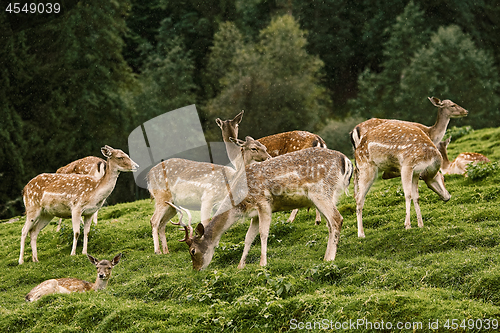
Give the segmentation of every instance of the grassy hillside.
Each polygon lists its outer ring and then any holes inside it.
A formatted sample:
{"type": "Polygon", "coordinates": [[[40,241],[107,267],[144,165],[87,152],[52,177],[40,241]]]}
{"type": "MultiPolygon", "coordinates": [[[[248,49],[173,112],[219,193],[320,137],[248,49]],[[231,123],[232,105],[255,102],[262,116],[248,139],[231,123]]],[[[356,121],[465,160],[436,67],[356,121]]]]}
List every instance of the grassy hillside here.
{"type": "MultiPolygon", "coordinates": [[[[49,278],[75,277],[94,282],[96,270],[81,253],[81,242],[75,256],[71,256],[72,234],[69,219],[60,232],[56,232],[56,219],[38,236],[39,263],[31,263],[31,247],[27,244],[25,265],[18,265],[20,235],[24,220],[0,224],[0,332],[126,332],[287,331],[302,328],[355,328],[366,331],[391,325],[394,332],[399,326],[405,331],[447,331],[446,323],[457,332],[481,326],[492,331],[495,325],[500,326],[500,272],[499,192],[500,170],[490,166],[474,180],[458,176],[446,176],[446,185],[453,198],[445,204],[421,182],[420,189],[424,228],[418,228],[413,210],[411,230],[404,230],[405,205],[400,179],[378,180],[368,194],[364,211],[365,239],[358,239],[354,198],[344,196],[339,204],[344,221],[337,257],[333,263],[322,261],[328,235],[325,224],[314,226],[314,211],[301,210],[294,224],[285,223],[288,213],[274,213],[268,246],[268,267],[259,267],[260,243],[257,239],[249,255],[247,268],[241,270],[235,269],[241,255],[248,221],[237,223],[223,237],[210,266],[203,272],[192,272],[187,246],[177,241],[184,234],[171,225],[167,227],[170,255],[154,255],[149,221],[154,205],[148,200],[107,207],[100,211],[98,226],[92,226],[89,238],[89,253],[101,259],[110,259],[120,251],[124,255],[105,291],[80,294],[46,296],[36,303],[26,303],[23,298],[35,285],[49,278]]],[[[464,151],[481,152],[497,162],[500,158],[500,129],[486,129],[471,133],[452,141],[449,148],[450,159],[464,151]]]]}

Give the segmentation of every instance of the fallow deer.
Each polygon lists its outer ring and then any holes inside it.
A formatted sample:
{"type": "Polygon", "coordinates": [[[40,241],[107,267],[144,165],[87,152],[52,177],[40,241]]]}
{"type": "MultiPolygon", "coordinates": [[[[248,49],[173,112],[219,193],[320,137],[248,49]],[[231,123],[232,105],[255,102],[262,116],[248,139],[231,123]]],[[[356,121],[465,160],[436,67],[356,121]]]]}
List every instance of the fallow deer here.
{"type": "MultiPolygon", "coordinates": [[[[229,183],[236,173],[235,169],[225,166],[176,158],[172,158],[158,164],[151,169],[147,176],[148,189],[151,195],[155,200],[155,211],[151,219],[155,254],[169,253],[165,233],[166,224],[176,214],[176,210],[165,202],[171,202],[195,210],[201,210],[201,223],[208,223],[214,205],[220,203],[228,192],[229,183]],[[158,236],[161,240],[162,248],[160,251],[158,236]]],[[[264,146],[250,137],[246,137],[246,141],[232,140],[239,145],[240,157],[244,163],[236,161],[236,165],[245,165],[255,162],[259,162],[270,158],[264,146]]]]}
{"type": "Polygon", "coordinates": [[[87,254],[89,261],[97,267],[97,277],[95,283],[91,283],[86,281],[74,278],[63,278],[46,280],[35,287],[25,296],[25,300],[29,302],[35,301],[46,295],[59,293],[66,294],[74,292],[84,292],[92,290],[101,290],[106,288],[113,268],[120,260],[122,254],[120,253],[114,257],[112,261],[104,260],[99,260],[90,255],[87,254]]]}
{"type": "MultiPolygon", "coordinates": [[[[269,154],[273,157],[300,150],[307,148],[316,147],[327,148],[327,147],[323,139],[318,135],[305,131],[290,131],[276,134],[264,137],[257,140],[267,148],[269,154]]],[[[237,138],[239,123],[242,121],[243,111],[233,118],[235,119],[223,121],[217,118],[216,121],[222,131],[222,137],[228,150],[228,156],[230,160],[235,155],[234,152],[230,152],[230,145],[228,148],[229,138],[233,137],[237,138]]],[[[298,212],[298,209],[294,209],[287,221],[289,222],[293,222],[298,212]]],[[[316,224],[320,224],[321,220],[320,214],[316,209],[316,224]]]]}
{"type": "Polygon", "coordinates": [[[248,189],[247,195],[241,202],[234,204],[230,195],[225,196],[215,216],[206,226],[200,223],[196,226],[196,235],[192,236],[188,225],[184,225],[186,234],[184,240],[188,244],[194,270],[200,270],[206,268],[212,259],[215,247],[224,233],[228,229],[239,219],[246,216],[258,218],[252,220],[245,238],[245,244],[242,257],[237,268],[243,268],[251,245],[256,235],[260,232],[261,246],[261,254],[260,265],[264,267],[267,263],[267,241],[273,212],[289,210],[296,208],[315,207],[326,217],[329,236],[324,260],[330,261],[335,259],[343,219],[335,206],[342,192],[347,192],[353,170],[351,161],[342,153],[322,148],[308,148],[249,165],[235,179],[231,187],[236,192],[246,185],[248,189]]]}
{"type": "Polygon", "coordinates": [[[451,140],[451,137],[446,140],[439,143],[437,147],[441,154],[443,158],[443,162],[441,168],[443,174],[464,174],[466,177],[467,167],[470,163],[474,164],[483,163],[487,163],[491,162],[487,157],[481,154],[468,152],[460,153],[454,160],[450,162],[447,152],[447,148],[451,140]]]}
{"type": "Polygon", "coordinates": [[[443,175],[439,172],[442,162],[441,155],[429,137],[418,127],[401,121],[391,120],[383,123],[367,132],[362,138],[355,152],[356,169],[354,183],[358,231],[358,237],[365,237],[362,221],[362,211],[366,195],[377,175],[378,170],[394,173],[400,173],[406,202],[406,212],[405,225],[406,229],[411,228],[410,219],[411,199],[414,204],[419,227],[423,227],[423,222],[419,205],[418,184],[419,177],[425,181],[428,187],[439,195],[442,200],[448,201],[451,197],[444,185],[443,175]]]}
{"type": "Polygon", "coordinates": [[[221,128],[223,140],[225,143],[228,156],[229,159],[236,169],[242,168],[245,166],[242,164],[236,164],[243,162],[237,158],[242,155],[240,153],[240,149],[231,142],[230,138],[237,139],[239,130],[238,128],[243,116],[244,111],[243,110],[231,120],[222,120],[218,117],[216,120],[217,125],[221,128]]]}
{"type": "MultiPolygon", "coordinates": [[[[74,161],[61,168],[57,169],[56,173],[69,174],[78,174],[89,175],[94,176],[97,180],[103,177],[105,173],[106,161],[100,158],[93,156],[89,156],[84,158],[74,161]]],[[[96,211],[93,216],[92,219],[97,226],[97,216],[98,212],[96,211]]],[[[60,217],[56,231],[60,231],[62,220],[60,217]]]]}
{"type": "MultiPolygon", "coordinates": [[[[416,122],[404,122],[416,126],[422,130],[431,140],[436,146],[441,141],[445,134],[448,125],[451,118],[458,118],[467,116],[468,111],[450,100],[441,100],[435,97],[428,97],[431,103],[438,108],[438,112],[436,121],[434,125],[429,127],[416,122]]],[[[372,118],[357,125],[350,134],[352,144],[355,150],[357,148],[363,136],[371,129],[389,120],[389,119],[372,118]]]]}
{"type": "Polygon", "coordinates": [[[100,149],[107,160],[106,174],[100,179],[88,175],[70,174],[41,174],[32,179],[23,189],[23,199],[26,209],[26,222],[22,230],[19,264],[24,263],[24,249],[26,236],[30,233],[33,262],[38,262],[36,242],[38,234],[50,221],[55,216],[65,218],[71,217],[74,237],[71,255],[76,255],[77,242],[80,232],[80,217],[84,217],[84,231],[83,254],[87,253],[88,234],[92,215],[101,208],[104,201],[113,191],[120,172],[136,171],[138,166],[127,154],[120,150],[107,146],[100,149]]]}

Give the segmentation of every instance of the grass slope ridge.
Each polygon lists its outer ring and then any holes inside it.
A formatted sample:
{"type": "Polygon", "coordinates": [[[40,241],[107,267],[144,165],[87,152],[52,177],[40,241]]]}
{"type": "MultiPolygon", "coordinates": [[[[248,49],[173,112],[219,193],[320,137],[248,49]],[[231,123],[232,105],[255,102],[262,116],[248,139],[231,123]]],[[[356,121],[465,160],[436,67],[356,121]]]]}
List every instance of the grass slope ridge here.
{"type": "MultiPolygon", "coordinates": [[[[56,232],[56,220],[42,230],[38,238],[39,263],[31,262],[30,245],[26,250],[27,262],[18,267],[19,243],[24,217],[15,222],[0,224],[0,332],[128,332],[287,331],[302,328],[328,329],[342,326],[368,332],[380,328],[397,330],[399,322],[404,331],[432,332],[447,331],[456,323],[456,332],[477,328],[480,323],[484,331],[493,331],[493,323],[500,321],[500,277],[499,192],[500,170],[493,168],[475,181],[459,176],[446,176],[446,185],[453,198],[445,204],[421,182],[420,189],[424,228],[418,228],[413,210],[411,230],[404,230],[405,203],[400,179],[377,180],[367,197],[364,212],[365,239],[357,239],[354,197],[343,197],[339,204],[344,223],[335,262],[323,262],[328,234],[324,221],[321,226],[314,226],[314,211],[301,210],[294,223],[285,223],[289,213],[274,213],[268,245],[268,267],[259,267],[260,243],[257,239],[250,252],[245,270],[235,269],[241,255],[248,221],[236,223],[223,237],[210,266],[204,272],[193,272],[186,245],[177,241],[184,235],[173,226],[167,226],[167,237],[171,254],[154,255],[149,219],[154,210],[152,201],[147,200],[107,207],[100,211],[98,226],[92,226],[89,236],[89,253],[100,259],[109,259],[121,251],[123,255],[106,290],[81,294],[47,296],[35,303],[26,303],[23,298],[35,285],[49,278],[72,277],[94,281],[95,269],[81,253],[81,241],[76,256],[71,256],[72,232],[69,220],[64,220],[61,232],[56,232]]],[[[465,151],[480,152],[494,161],[500,160],[500,129],[485,129],[472,132],[451,142],[449,150],[450,159],[465,151]]]]}

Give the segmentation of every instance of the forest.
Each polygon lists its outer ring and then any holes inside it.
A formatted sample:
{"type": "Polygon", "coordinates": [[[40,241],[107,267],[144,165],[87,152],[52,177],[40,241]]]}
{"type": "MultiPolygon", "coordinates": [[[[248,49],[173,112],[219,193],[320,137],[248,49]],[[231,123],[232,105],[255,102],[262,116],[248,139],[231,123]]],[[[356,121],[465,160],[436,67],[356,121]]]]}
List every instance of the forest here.
{"type": "MultiPolygon", "coordinates": [[[[451,126],[470,126],[474,129],[500,126],[500,39],[500,6],[494,1],[482,0],[386,1],[310,0],[150,0],[81,1],[59,0],[60,11],[56,13],[23,11],[23,1],[17,14],[10,2],[2,2],[0,15],[0,218],[5,219],[23,213],[21,191],[30,179],[43,172],[52,172],[72,161],[89,155],[100,156],[100,148],[107,145],[128,151],[127,138],[131,131],[149,119],[184,106],[195,104],[201,119],[207,141],[221,141],[220,131],[214,122],[215,118],[228,119],[245,109],[245,117],[240,130],[240,138],[249,135],[255,138],[296,129],[311,131],[322,136],[329,148],[338,150],[352,157],[348,133],[357,123],[372,117],[404,119],[431,125],[435,119],[435,110],[426,98],[432,96],[453,101],[470,111],[466,118],[452,120],[451,126]]],[[[107,204],[147,198],[147,193],[135,186],[132,174],[123,174],[107,204]]],[[[47,5],[49,1],[34,0],[30,3],[47,5]]]]}

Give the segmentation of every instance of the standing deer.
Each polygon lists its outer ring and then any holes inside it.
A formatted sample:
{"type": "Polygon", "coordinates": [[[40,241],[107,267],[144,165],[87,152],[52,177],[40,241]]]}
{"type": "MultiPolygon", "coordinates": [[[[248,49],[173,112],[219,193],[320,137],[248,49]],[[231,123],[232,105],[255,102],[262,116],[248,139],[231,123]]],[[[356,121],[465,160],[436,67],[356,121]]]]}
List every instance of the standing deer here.
{"type": "Polygon", "coordinates": [[[424,180],[428,187],[439,195],[442,200],[448,201],[451,197],[444,185],[443,175],[439,172],[442,162],[441,155],[428,136],[418,127],[401,121],[391,120],[383,123],[367,132],[362,138],[355,152],[356,169],[354,183],[358,232],[358,237],[365,237],[362,221],[362,211],[366,195],[377,176],[378,170],[394,173],[400,173],[406,202],[406,212],[405,225],[406,229],[411,228],[410,219],[411,199],[414,204],[419,227],[423,227],[423,222],[419,205],[418,184],[419,177],[424,180]]]}
{"type": "Polygon", "coordinates": [[[339,152],[321,148],[309,148],[273,158],[260,163],[255,163],[247,166],[234,180],[231,188],[237,190],[244,187],[242,183],[246,182],[248,193],[244,200],[234,205],[229,194],[223,201],[215,217],[205,226],[201,223],[196,226],[196,236],[190,235],[190,226],[183,224],[186,234],[184,240],[188,245],[193,264],[193,269],[200,270],[206,268],[212,259],[215,247],[225,231],[231,227],[238,219],[248,216],[253,217],[258,215],[258,219],[253,219],[246,235],[243,253],[238,268],[243,268],[251,245],[256,235],[260,232],[261,246],[261,256],[260,265],[264,267],[267,263],[267,241],[273,212],[315,206],[326,217],[329,234],[328,242],[324,259],[330,261],[335,259],[343,219],[335,206],[342,192],[347,192],[352,172],[352,163],[346,156],[339,152]]]}
{"type": "MultiPolygon", "coordinates": [[[[468,111],[450,100],[441,100],[435,97],[428,97],[431,103],[438,108],[438,112],[436,121],[434,125],[429,127],[416,122],[404,122],[413,125],[419,128],[430,138],[433,143],[437,146],[444,136],[448,125],[451,118],[458,118],[467,116],[468,111]]],[[[369,131],[379,125],[389,120],[388,119],[373,118],[357,125],[350,134],[352,144],[355,150],[357,148],[363,136],[369,131]]]]}
{"type": "Polygon", "coordinates": [[[38,234],[50,221],[55,216],[65,218],[71,217],[74,236],[71,255],[75,255],[80,229],[80,217],[84,217],[84,240],[82,253],[87,254],[88,235],[92,215],[101,208],[104,201],[111,193],[114,188],[120,172],[136,171],[138,166],[127,154],[120,150],[106,145],[100,150],[107,159],[107,165],[105,175],[99,179],[89,175],[69,174],[41,174],[32,179],[23,189],[23,198],[26,209],[26,222],[22,230],[19,264],[24,263],[24,249],[26,236],[30,233],[33,261],[38,263],[36,242],[38,234]]]}
{"type": "Polygon", "coordinates": [[[451,141],[451,137],[446,140],[439,143],[437,147],[441,154],[443,158],[443,162],[441,168],[443,174],[465,174],[466,176],[467,166],[471,163],[475,164],[482,163],[487,163],[491,162],[487,157],[481,154],[477,153],[469,153],[471,152],[460,153],[451,163],[448,157],[447,151],[447,147],[451,141]]]}
{"type": "MultiPolygon", "coordinates": [[[[279,156],[291,152],[297,151],[308,148],[315,147],[327,148],[327,147],[323,139],[318,135],[305,131],[291,131],[289,132],[279,133],[261,138],[257,140],[266,147],[269,154],[273,157],[279,156]]],[[[234,153],[230,153],[230,145],[228,148],[229,138],[232,137],[237,137],[239,123],[242,121],[243,111],[232,120],[221,121],[218,117],[216,121],[222,131],[222,136],[228,150],[228,156],[230,160],[234,153]]],[[[289,222],[293,222],[298,212],[298,209],[294,209],[287,221],[289,222]]],[[[316,209],[316,224],[320,224],[321,218],[319,211],[316,209]]]]}
{"type": "MultiPolygon", "coordinates": [[[[202,162],[198,162],[177,158],[172,158],[158,164],[150,170],[147,176],[148,189],[151,195],[155,200],[155,211],[151,219],[155,254],[169,253],[165,234],[166,223],[176,214],[176,210],[165,202],[171,202],[195,210],[201,210],[201,221],[204,225],[209,221],[214,205],[223,200],[228,191],[229,183],[236,173],[234,169],[229,167],[202,162]],[[162,241],[162,251],[160,249],[158,236],[162,241]]],[[[240,158],[243,162],[236,161],[236,165],[244,165],[240,168],[244,170],[244,166],[253,162],[259,162],[270,158],[264,146],[250,137],[246,137],[246,141],[234,140],[240,150],[240,158]]]]}
{"type": "Polygon", "coordinates": [[[112,261],[104,260],[99,260],[90,255],[87,254],[89,261],[97,267],[97,277],[95,283],[91,283],[86,281],[74,278],[63,278],[46,280],[35,287],[25,296],[25,300],[29,302],[35,301],[43,296],[57,293],[68,294],[74,292],[84,292],[92,290],[101,290],[106,288],[113,268],[120,260],[122,254],[120,253],[114,257],[112,261]]]}
{"type": "MultiPolygon", "coordinates": [[[[89,156],[84,158],[74,161],[65,166],[58,169],[55,173],[70,174],[81,174],[94,176],[97,180],[103,177],[105,173],[106,161],[100,158],[93,156],[89,156]]],[[[96,211],[93,216],[92,219],[97,226],[97,216],[98,212],[96,211]]],[[[58,224],[56,231],[59,231],[61,226],[62,218],[60,218],[58,224]]]]}

